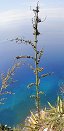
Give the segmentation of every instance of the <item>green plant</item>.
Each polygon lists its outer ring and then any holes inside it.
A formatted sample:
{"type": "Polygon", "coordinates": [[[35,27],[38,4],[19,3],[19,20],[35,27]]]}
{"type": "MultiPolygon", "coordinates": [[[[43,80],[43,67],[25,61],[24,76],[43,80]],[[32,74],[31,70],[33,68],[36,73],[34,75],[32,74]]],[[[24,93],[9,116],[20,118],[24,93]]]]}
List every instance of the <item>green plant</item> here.
{"type": "Polygon", "coordinates": [[[38,30],[38,25],[41,21],[42,22],[38,15],[39,11],[38,1],[37,4],[36,9],[33,9],[35,15],[33,21],[32,21],[33,23],[33,27],[34,31],[33,36],[34,34],[34,42],[33,42],[30,40],[26,40],[22,38],[18,38],[18,37],[15,39],[10,40],[13,41],[15,40],[17,44],[18,42],[31,45],[34,51],[34,56],[27,56],[29,55],[25,56],[16,56],[16,59],[24,58],[31,59],[34,61],[35,65],[35,67],[34,67],[31,65],[29,65],[30,67],[33,71],[35,75],[36,80],[35,81],[34,83],[31,83],[27,86],[30,88],[33,86],[37,87],[36,88],[36,94],[31,96],[33,99],[34,97],[36,101],[36,105],[38,117],[38,121],[40,121],[40,95],[44,93],[45,92],[40,91],[40,79],[47,76],[52,74],[53,73],[48,73],[40,75],[40,71],[41,72],[44,70],[43,67],[39,67],[40,60],[42,56],[44,51],[43,48],[39,51],[37,48],[38,41],[38,37],[40,34],[38,30]]]}
{"type": "Polygon", "coordinates": [[[64,104],[63,100],[60,100],[62,99],[58,96],[57,100],[57,104],[56,107],[52,106],[48,101],[48,105],[49,105],[51,109],[47,110],[46,111],[47,116],[44,121],[44,122],[46,126],[44,127],[48,127],[48,128],[53,130],[56,131],[54,130],[59,131],[63,131],[64,129],[64,104]]]}
{"type": "MultiPolygon", "coordinates": [[[[26,129],[24,130],[28,130],[27,129],[31,131],[38,131],[41,125],[41,116],[40,101],[40,95],[45,93],[41,91],[40,88],[40,82],[41,78],[51,75],[53,73],[40,74],[44,69],[44,68],[39,66],[40,60],[44,52],[43,48],[40,50],[39,51],[37,47],[38,41],[38,37],[40,34],[38,30],[38,25],[41,21],[42,22],[38,15],[39,14],[39,10],[38,1],[37,4],[36,9],[33,9],[33,11],[35,15],[33,21],[32,19],[34,34],[33,32],[34,38],[34,42],[33,42],[30,40],[26,40],[22,38],[18,38],[18,37],[15,39],[10,40],[13,41],[15,40],[17,44],[19,42],[27,45],[31,45],[32,49],[33,47],[34,52],[34,56],[27,55],[23,56],[25,55],[21,56],[16,56],[16,59],[24,59],[22,58],[32,59],[34,62],[34,68],[30,63],[29,66],[31,68],[35,75],[35,82],[30,83],[28,86],[28,88],[30,88],[35,87],[36,89],[35,95],[31,95],[30,97],[35,99],[36,101],[36,112],[37,116],[36,117],[34,113],[33,115],[31,111],[31,117],[30,117],[32,120],[32,124],[28,123],[27,122],[26,129]],[[32,128],[30,125],[32,125],[33,124],[32,128]]],[[[44,20],[45,22],[45,19],[44,20]]],[[[25,125],[24,126],[25,128],[25,125]]]]}

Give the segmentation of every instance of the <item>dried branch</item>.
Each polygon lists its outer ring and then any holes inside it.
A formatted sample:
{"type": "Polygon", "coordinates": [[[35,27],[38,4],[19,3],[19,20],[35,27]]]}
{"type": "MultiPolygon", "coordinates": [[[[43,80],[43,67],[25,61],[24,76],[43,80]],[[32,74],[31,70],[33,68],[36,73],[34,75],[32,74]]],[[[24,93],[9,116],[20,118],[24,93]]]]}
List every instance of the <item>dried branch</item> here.
{"type": "Polygon", "coordinates": [[[25,58],[29,58],[30,60],[30,58],[34,60],[35,60],[35,58],[31,56],[17,56],[16,59],[25,58]]]}
{"type": "Polygon", "coordinates": [[[14,94],[12,95],[16,94],[10,91],[6,91],[2,92],[1,90],[0,95],[9,94],[11,95],[14,94]]]}
{"type": "MultiPolygon", "coordinates": [[[[19,62],[20,63],[15,63],[14,66],[13,65],[11,69],[8,69],[8,71],[6,75],[6,76],[3,74],[1,74],[2,84],[0,91],[0,96],[4,95],[5,93],[5,95],[10,94],[10,95],[14,94],[12,95],[16,94],[10,91],[6,91],[6,89],[11,83],[15,82],[12,77],[12,75],[15,75],[13,74],[16,68],[20,67],[21,63],[19,62]]],[[[1,98],[0,100],[0,104],[4,104],[4,102],[3,101],[8,98],[1,98]]]]}
{"type": "Polygon", "coordinates": [[[43,74],[38,78],[40,78],[52,75],[54,72],[50,73],[43,74]]]}
{"type": "Polygon", "coordinates": [[[39,51],[38,56],[38,64],[39,64],[41,57],[42,56],[44,51],[42,47],[42,50],[39,51]]]}
{"type": "Polygon", "coordinates": [[[12,75],[15,75],[13,74],[16,68],[20,67],[21,63],[20,62],[15,64],[14,63],[14,67],[13,65],[12,68],[8,70],[7,75],[6,73],[6,77],[4,74],[1,74],[2,83],[1,90],[2,92],[2,90],[7,88],[9,85],[9,84],[14,82],[12,78],[11,79],[12,75]],[[10,82],[8,81],[11,80],[10,82]]]}
{"type": "Polygon", "coordinates": [[[35,45],[30,41],[32,40],[26,40],[22,38],[18,38],[18,37],[15,39],[9,40],[12,41],[16,41],[16,43],[20,43],[21,44],[22,43],[27,45],[27,44],[31,45],[34,50],[36,50],[36,49],[35,45]]]}
{"type": "Polygon", "coordinates": [[[26,87],[30,88],[31,88],[31,87],[36,85],[36,83],[31,83],[26,87]]]}
{"type": "Polygon", "coordinates": [[[38,93],[43,95],[45,93],[41,91],[38,93]]]}

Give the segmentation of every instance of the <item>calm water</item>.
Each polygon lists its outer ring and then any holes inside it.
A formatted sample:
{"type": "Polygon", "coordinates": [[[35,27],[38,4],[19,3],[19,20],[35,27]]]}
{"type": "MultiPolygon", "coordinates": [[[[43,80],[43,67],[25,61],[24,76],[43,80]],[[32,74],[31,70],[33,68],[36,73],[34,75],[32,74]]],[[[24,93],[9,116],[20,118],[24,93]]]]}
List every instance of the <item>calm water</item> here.
{"type": "MultiPolygon", "coordinates": [[[[55,75],[44,78],[41,80],[41,84],[40,86],[42,91],[46,92],[44,93],[46,94],[41,97],[41,105],[43,106],[47,106],[47,101],[49,101],[53,104],[54,104],[58,94],[59,94],[59,86],[62,81],[64,81],[64,28],[63,30],[64,24],[64,20],[61,19],[60,21],[57,19],[47,19],[45,23],[42,23],[39,27],[41,34],[38,39],[39,39],[38,49],[42,48],[43,46],[44,50],[44,54],[42,58],[41,57],[40,67],[41,65],[44,69],[43,73],[52,72],[54,72],[54,74],[55,75]]],[[[0,123],[5,124],[7,124],[11,126],[18,124],[18,123],[23,121],[29,113],[30,110],[35,110],[35,106],[34,101],[28,97],[32,94],[34,94],[35,90],[34,88],[28,90],[27,87],[28,84],[34,81],[35,77],[32,71],[29,69],[28,64],[28,63],[32,63],[34,67],[34,65],[33,61],[29,60],[25,60],[26,64],[20,68],[16,70],[14,77],[15,80],[17,80],[14,84],[10,85],[8,90],[15,92],[15,95],[11,96],[9,95],[7,96],[8,100],[7,101],[6,100],[4,105],[0,105],[0,123]]],[[[21,24],[20,22],[9,23],[7,26],[1,26],[0,29],[0,72],[6,74],[6,73],[9,67],[10,69],[14,63],[14,60],[17,55],[22,55],[26,54],[30,55],[34,54],[33,49],[32,51],[31,46],[26,46],[22,44],[21,45],[14,42],[10,42],[10,41],[6,39],[16,38],[18,35],[19,37],[21,36],[25,38],[25,39],[29,39],[33,40],[32,32],[33,32],[31,21],[32,20],[28,21],[28,20],[21,24]]],[[[0,83],[1,85],[1,81],[0,83]]]]}

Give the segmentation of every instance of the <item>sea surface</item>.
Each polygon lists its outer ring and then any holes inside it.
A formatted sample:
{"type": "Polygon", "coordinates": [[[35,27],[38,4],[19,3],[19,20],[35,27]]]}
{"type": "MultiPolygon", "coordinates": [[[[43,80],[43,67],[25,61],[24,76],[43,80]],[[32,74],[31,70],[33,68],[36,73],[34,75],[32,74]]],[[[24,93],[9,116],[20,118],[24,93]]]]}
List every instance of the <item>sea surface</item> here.
{"type": "MultiPolygon", "coordinates": [[[[60,92],[60,89],[59,89],[62,82],[64,82],[64,20],[62,19],[59,20],[58,18],[47,18],[47,20],[39,25],[39,30],[41,34],[42,35],[38,36],[38,49],[39,51],[42,47],[44,49],[44,53],[41,59],[40,64],[39,66],[44,68],[43,74],[46,73],[50,72],[54,72],[53,75],[46,77],[41,79],[41,82],[40,87],[43,92],[44,90],[44,94],[45,95],[41,96],[41,108],[48,107],[47,101],[48,103],[48,101],[52,103],[52,105],[56,104],[56,99],[60,92]]],[[[30,82],[31,83],[35,81],[35,76],[33,72],[29,67],[28,64],[32,64],[34,68],[34,63],[32,60],[22,59],[21,62],[22,62],[21,67],[15,70],[15,75],[14,73],[13,79],[16,80],[14,84],[9,85],[8,90],[13,92],[16,94],[14,95],[3,95],[9,99],[5,100],[5,104],[4,105],[0,105],[0,123],[2,124],[6,124],[10,126],[14,126],[18,124],[19,123],[23,123],[23,122],[26,118],[26,117],[30,115],[30,110],[33,111],[35,111],[35,101],[29,97],[31,96],[29,95],[35,94],[35,88],[28,89],[27,86],[30,82]],[[22,64],[25,63],[24,65],[22,64]]],[[[34,52],[30,45],[20,44],[16,43],[15,41],[11,42],[10,40],[15,38],[17,37],[21,37],[27,40],[34,40],[32,25],[31,19],[29,20],[27,19],[23,22],[19,21],[15,21],[7,24],[8,25],[4,25],[0,26],[0,74],[4,72],[5,76],[9,68],[11,69],[15,62],[20,62],[16,60],[16,56],[21,55],[29,55],[34,56],[34,52]]],[[[2,83],[0,78],[0,88],[2,83]]]]}

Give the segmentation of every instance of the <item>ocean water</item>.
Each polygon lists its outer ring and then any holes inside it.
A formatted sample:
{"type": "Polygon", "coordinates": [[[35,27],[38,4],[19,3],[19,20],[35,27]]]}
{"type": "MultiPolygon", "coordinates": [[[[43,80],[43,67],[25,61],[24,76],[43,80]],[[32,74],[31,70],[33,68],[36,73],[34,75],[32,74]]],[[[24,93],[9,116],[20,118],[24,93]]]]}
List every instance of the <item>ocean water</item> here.
{"type": "MultiPolygon", "coordinates": [[[[44,53],[41,59],[40,63],[40,67],[43,67],[44,69],[43,73],[54,72],[54,74],[45,78],[41,79],[41,82],[40,87],[43,92],[44,90],[44,94],[45,95],[41,96],[41,108],[49,105],[47,104],[48,100],[50,102],[54,105],[57,97],[59,94],[60,83],[64,82],[64,28],[63,30],[64,25],[64,21],[62,18],[61,20],[55,19],[47,19],[46,21],[39,26],[39,31],[40,29],[41,34],[38,38],[38,47],[39,51],[43,46],[44,50],[44,53]]],[[[11,84],[8,88],[8,90],[10,90],[13,92],[15,92],[15,95],[9,95],[5,96],[9,99],[6,100],[4,105],[0,105],[0,123],[5,124],[12,126],[14,126],[21,122],[22,123],[25,119],[26,117],[30,115],[30,110],[34,111],[35,109],[35,101],[31,99],[30,100],[30,95],[34,94],[35,92],[35,88],[28,89],[27,86],[30,82],[31,83],[35,81],[35,76],[31,69],[28,67],[28,63],[32,64],[34,67],[34,64],[32,60],[28,60],[26,59],[21,61],[25,61],[25,65],[21,65],[21,67],[17,69],[16,70],[14,76],[13,75],[14,80],[18,80],[13,84],[11,84]]],[[[33,41],[33,39],[34,39],[32,34],[33,32],[31,20],[29,22],[27,19],[27,22],[25,21],[22,23],[18,21],[13,23],[9,23],[5,26],[0,26],[0,73],[2,73],[6,74],[6,73],[10,67],[11,70],[11,68],[14,64],[14,62],[17,62],[16,57],[16,56],[21,55],[34,55],[33,49],[28,45],[29,46],[22,44],[18,44],[14,42],[10,42],[10,38],[11,39],[18,37],[22,37],[28,40],[28,39],[33,41]]],[[[0,84],[1,86],[1,82],[0,81],[0,84]]]]}

